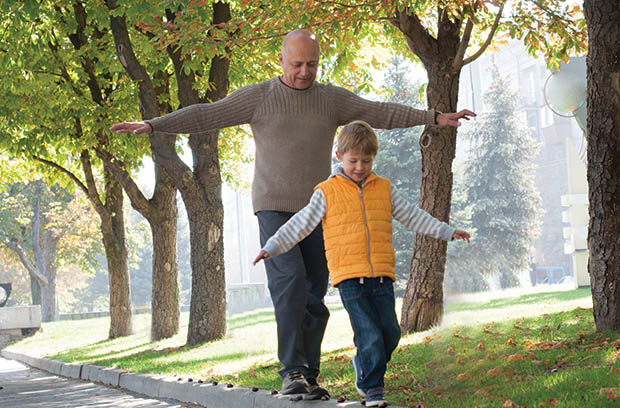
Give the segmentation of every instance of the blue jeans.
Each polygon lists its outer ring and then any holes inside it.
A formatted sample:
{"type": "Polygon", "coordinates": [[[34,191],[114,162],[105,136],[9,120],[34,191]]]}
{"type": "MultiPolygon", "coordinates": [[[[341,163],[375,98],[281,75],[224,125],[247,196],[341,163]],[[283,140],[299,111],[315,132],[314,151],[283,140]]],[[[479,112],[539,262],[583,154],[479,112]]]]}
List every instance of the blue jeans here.
{"type": "Polygon", "coordinates": [[[354,334],[354,343],[357,349],[358,360],[361,366],[362,374],[358,380],[357,387],[363,390],[384,386],[384,377],[386,370],[386,365],[398,344],[401,334],[395,311],[395,302],[392,279],[385,277],[382,284],[380,278],[364,278],[361,284],[359,278],[346,280],[337,285],[344,306],[349,315],[354,334]]]}

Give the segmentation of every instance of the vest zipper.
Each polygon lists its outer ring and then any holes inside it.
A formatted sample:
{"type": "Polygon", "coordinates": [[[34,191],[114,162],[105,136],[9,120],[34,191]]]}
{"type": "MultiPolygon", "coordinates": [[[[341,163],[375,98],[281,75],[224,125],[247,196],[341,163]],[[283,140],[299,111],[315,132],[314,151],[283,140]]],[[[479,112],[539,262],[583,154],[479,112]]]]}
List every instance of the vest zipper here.
{"type": "Polygon", "coordinates": [[[374,277],[374,273],[373,266],[371,260],[370,236],[369,228],[366,214],[363,196],[363,188],[360,188],[359,190],[362,207],[363,216],[364,218],[364,222],[367,234],[367,241],[368,259],[370,267],[371,276],[369,277],[373,278],[374,277]]]}

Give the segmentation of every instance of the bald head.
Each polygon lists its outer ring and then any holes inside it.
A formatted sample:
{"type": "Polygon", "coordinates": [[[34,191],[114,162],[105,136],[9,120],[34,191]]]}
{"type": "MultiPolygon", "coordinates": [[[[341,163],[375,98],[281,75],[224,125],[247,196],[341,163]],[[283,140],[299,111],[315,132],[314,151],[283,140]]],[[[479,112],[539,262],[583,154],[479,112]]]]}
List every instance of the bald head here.
{"type": "Polygon", "coordinates": [[[320,48],[317,37],[310,31],[306,29],[297,29],[288,33],[284,38],[282,44],[282,49],[281,53],[286,54],[289,42],[291,46],[297,47],[301,46],[314,47],[320,56],[320,48]]]}
{"type": "Polygon", "coordinates": [[[320,49],[316,36],[306,29],[293,30],[285,36],[282,45],[282,50],[278,57],[282,67],[283,71],[282,79],[286,85],[298,89],[305,89],[310,87],[314,81],[316,77],[320,55],[320,49]]]}

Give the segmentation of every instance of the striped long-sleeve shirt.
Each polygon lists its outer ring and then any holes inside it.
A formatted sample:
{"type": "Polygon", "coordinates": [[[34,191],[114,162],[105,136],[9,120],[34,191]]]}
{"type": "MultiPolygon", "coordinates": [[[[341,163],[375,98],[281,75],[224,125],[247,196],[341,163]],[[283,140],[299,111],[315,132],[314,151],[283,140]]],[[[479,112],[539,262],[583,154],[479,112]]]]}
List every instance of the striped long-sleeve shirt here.
{"type": "MultiPolygon", "coordinates": [[[[313,194],[308,204],[287,221],[266,243],[262,249],[272,256],[276,256],[288,251],[312,232],[320,223],[326,212],[326,202],[324,194],[320,189],[316,189],[313,194]]],[[[456,229],[445,223],[438,220],[423,210],[404,199],[392,184],[391,188],[392,216],[407,228],[415,232],[445,240],[451,240],[456,229]]],[[[339,166],[331,177],[337,174],[345,175],[339,166]]]]}

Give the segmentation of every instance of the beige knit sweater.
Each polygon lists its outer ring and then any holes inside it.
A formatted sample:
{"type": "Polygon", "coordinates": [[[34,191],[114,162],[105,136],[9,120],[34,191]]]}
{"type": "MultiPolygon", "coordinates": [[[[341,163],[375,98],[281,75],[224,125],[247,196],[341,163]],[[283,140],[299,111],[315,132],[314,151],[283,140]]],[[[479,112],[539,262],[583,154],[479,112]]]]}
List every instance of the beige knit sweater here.
{"type": "Polygon", "coordinates": [[[343,88],[327,84],[314,83],[309,89],[301,90],[288,87],[277,77],[264,82],[242,87],[218,102],[188,106],[169,114],[147,121],[155,131],[170,133],[196,133],[250,123],[256,147],[255,171],[252,187],[253,211],[270,210],[297,212],[306,205],[313,192],[313,187],[330,175],[333,138],[338,127],[354,120],[364,120],[374,127],[383,129],[402,128],[425,124],[434,124],[434,110],[424,111],[398,104],[368,101],[343,88]]]}

